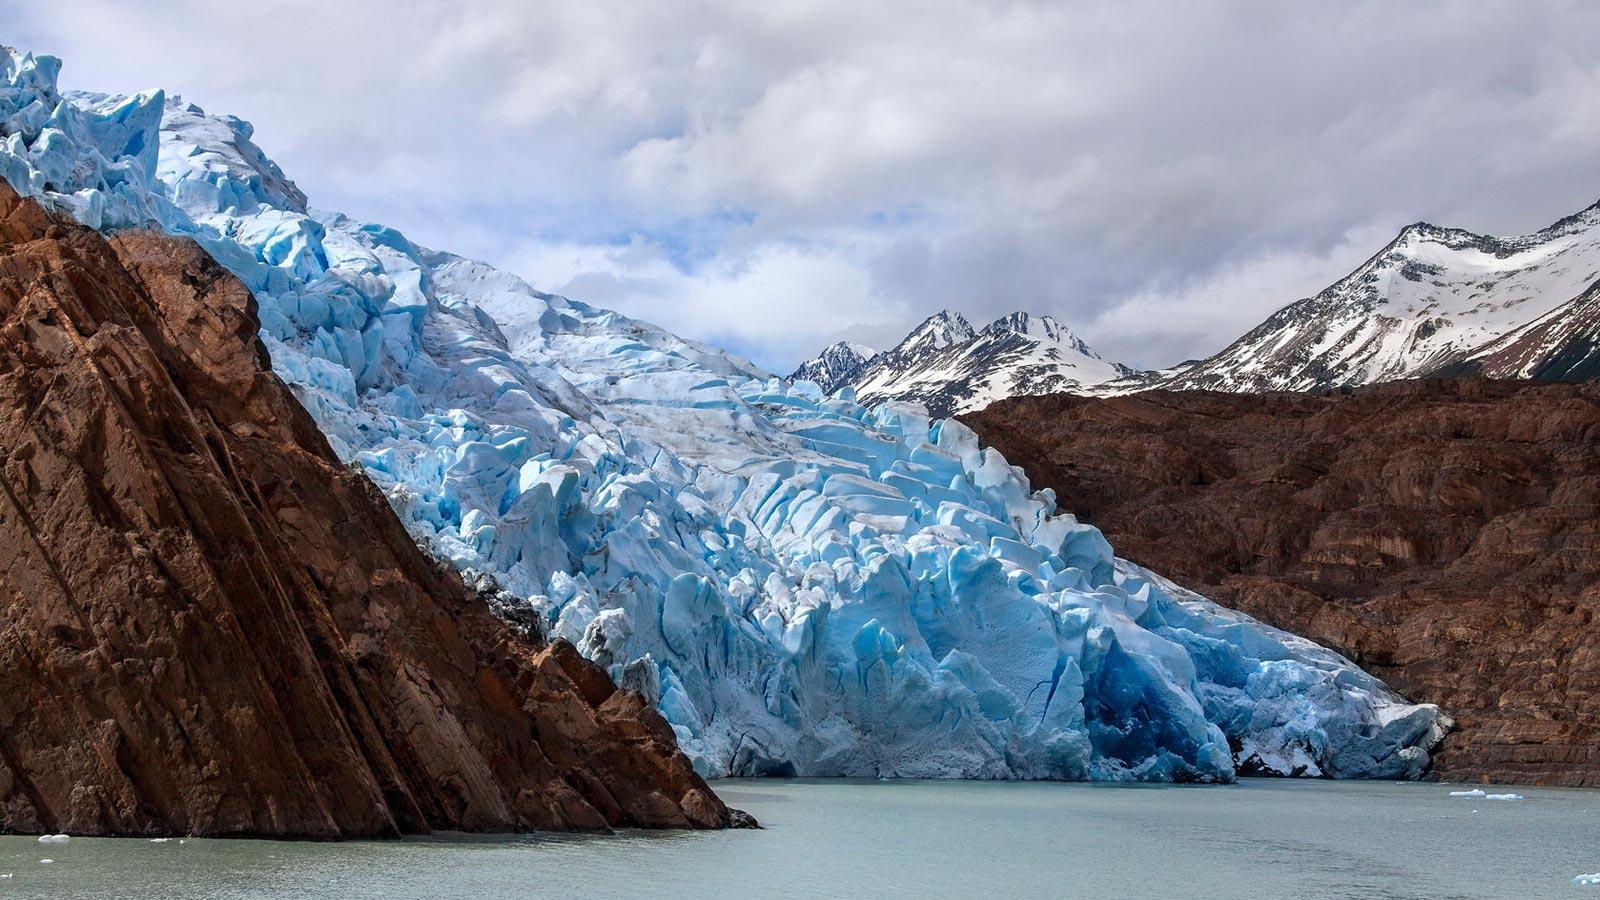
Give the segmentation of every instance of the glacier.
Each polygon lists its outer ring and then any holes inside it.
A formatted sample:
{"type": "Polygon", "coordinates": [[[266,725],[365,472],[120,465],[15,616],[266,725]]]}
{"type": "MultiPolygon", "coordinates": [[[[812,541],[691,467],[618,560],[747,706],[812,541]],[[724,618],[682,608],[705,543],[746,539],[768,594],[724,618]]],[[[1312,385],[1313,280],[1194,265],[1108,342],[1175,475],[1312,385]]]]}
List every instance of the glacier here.
{"type": "Polygon", "coordinates": [[[273,367],[317,420],[341,458],[364,467],[418,541],[454,566],[509,618],[570,641],[624,685],[651,697],[702,774],[1229,781],[1242,771],[1318,776],[1417,777],[1449,722],[1434,705],[1408,703],[1338,654],[1215,605],[1115,555],[1101,533],[1066,513],[963,425],[902,402],[864,409],[848,389],[829,397],[813,382],[777,379],[745,360],[619,314],[546,293],[484,263],[418,246],[394,229],[317,209],[254,142],[251,125],[156,91],[125,95],[60,91],[55,57],[0,51],[0,174],[15,187],[101,230],[150,226],[195,239],[254,292],[273,367]]]}

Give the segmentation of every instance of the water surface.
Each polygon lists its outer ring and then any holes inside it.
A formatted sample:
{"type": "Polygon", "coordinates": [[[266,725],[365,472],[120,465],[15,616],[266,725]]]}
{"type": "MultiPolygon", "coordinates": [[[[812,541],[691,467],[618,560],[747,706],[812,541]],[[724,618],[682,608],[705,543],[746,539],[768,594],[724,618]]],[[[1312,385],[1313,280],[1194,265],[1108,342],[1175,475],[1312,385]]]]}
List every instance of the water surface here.
{"type": "Polygon", "coordinates": [[[1600,889],[1573,887],[1573,875],[1600,870],[1600,792],[1524,787],[1520,803],[1452,798],[1443,784],[1253,780],[1234,786],[1191,787],[1030,783],[729,780],[715,785],[725,800],[758,816],[766,830],[713,833],[631,832],[613,836],[444,837],[396,842],[319,843],[224,840],[75,839],[66,845],[41,845],[34,838],[0,837],[0,896],[440,898],[532,896],[891,897],[941,896],[1160,897],[1596,897],[1600,889]]]}

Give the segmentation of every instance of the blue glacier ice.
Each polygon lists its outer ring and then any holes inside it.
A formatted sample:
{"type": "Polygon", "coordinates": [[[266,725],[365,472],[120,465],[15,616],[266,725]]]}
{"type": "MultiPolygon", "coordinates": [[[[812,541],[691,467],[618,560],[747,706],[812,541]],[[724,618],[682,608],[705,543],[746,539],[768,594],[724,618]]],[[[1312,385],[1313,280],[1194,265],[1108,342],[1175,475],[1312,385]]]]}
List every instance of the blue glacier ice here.
{"type": "Polygon", "coordinates": [[[271,360],[346,460],[361,463],[418,541],[504,605],[541,619],[625,684],[653,698],[702,773],[1229,781],[1241,766],[1309,776],[1418,776],[1448,723],[1435,706],[1408,703],[1339,655],[1215,605],[1117,557],[1099,531],[1076,520],[958,421],[931,421],[922,407],[890,403],[871,411],[806,381],[787,383],[734,356],[610,311],[544,293],[489,265],[415,245],[396,230],[316,209],[254,142],[251,127],[155,91],[125,96],[59,92],[55,58],[0,52],[0,173],[14,186],[98,228],[153,227],[195,239],[254,291],[271,360]]]}

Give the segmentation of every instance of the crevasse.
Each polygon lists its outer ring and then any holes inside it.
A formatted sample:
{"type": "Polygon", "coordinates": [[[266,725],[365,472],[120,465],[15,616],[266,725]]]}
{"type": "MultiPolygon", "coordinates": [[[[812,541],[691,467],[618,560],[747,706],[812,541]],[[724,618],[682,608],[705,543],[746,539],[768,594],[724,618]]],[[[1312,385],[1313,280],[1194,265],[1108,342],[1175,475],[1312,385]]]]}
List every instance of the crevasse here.
{"type": "Polygon", "coordinates": [[[537,621],[655,701],[702,773],[1228,781],[1242,767],[1297,775],[1417,776],[1447,723],[1436,706],[1408,704],[1339,655],[1212,604],[1116,557],[1099,531],[1055,511],[1055,501],[955,420],[931,421],[920,407],[892,403],[869,412],[845,396],[825,397],[813,383],[777,380],[744,360],[615,313],[543,293],[485,264],[417,246],[392,229],[317,210],[255,143],[249,125],[153,92],[127,96],[59,92],[53,57],[0,53],[0,173],[15,187],[101,229],[150,226],[195,238],[254,292],[275,369],[312,413],[342,458],[362,464],[420,542],[458,567],[516,619],[537,621]]]}

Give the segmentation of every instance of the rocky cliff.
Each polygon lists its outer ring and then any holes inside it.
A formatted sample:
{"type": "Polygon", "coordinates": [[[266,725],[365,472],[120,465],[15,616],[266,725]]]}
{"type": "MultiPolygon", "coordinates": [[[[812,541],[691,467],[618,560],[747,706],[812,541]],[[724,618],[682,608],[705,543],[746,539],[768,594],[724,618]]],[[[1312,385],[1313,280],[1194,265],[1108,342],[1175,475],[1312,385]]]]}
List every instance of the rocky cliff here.
{"type": "Polygon", "coordinates": [[[563,643],[538,647],[515,634],[449,571],[422,554],[368,479],[341,466],[313,422],[269,366],[250,293],[191,241],[133,232],[111,239],[50,215],[0,182],[0,609],[0,830],[29,832],[242,834],[328,838],[457,829],[600,829],[610,826],[724,826],[735,817],[693,772],[661,716],[563,643]]]}
{"type": "Polygon", "coordinates": [[[1263,620],[1337,649],[1405,694],[1442,705],[1459,724],[1434,759],[1440,777],[1600,786],[1600,449],[1600,385],[1464,381],[1401,382],[1332,395],[1156,392],[1100,400],[1062,395],[1005,400],[965,419],[981,436],[1059,496],[1062,506],[1101,528],[1121,554],[1263,620]]]}

